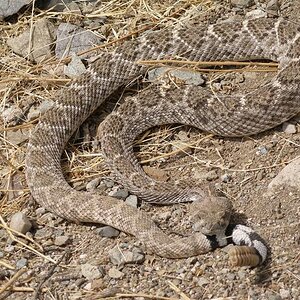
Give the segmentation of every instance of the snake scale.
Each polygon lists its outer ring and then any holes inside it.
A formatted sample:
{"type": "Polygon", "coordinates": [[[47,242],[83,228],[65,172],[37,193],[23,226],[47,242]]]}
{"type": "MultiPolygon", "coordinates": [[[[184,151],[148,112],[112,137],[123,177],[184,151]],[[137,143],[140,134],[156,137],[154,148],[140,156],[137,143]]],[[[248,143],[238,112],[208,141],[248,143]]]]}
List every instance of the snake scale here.
{"type": "Polygon", "coordinates": [[[242,225],[228,226],[231,206],[226,199],[207,195],[199,188],[184,188],[166,183],[158,182],[146,175],[134,156],[132,144],[137,135],[151,127],[163,124],[179,123],[191,126],[225,137],[245,136],[261,132],[280,124],[300,112],[300,25],[283,19],[258,18],[251,20],[237,21],[205,26],[201,25],[178,29],[166,29],[149,32],[138,38],[125,42],[111,53],[103,53],[96,61],[92,63],[84,74],[63,89],[53,107],[42,116],[29,141],[26,159],[26,174],[28,185],[33,196],[39,204],[63,218],[77,222],[90,222],[107,224],[134,236],[144,244],[147,250],[164,257],[187,257],[207,252],[231,242],[239,246],[232,253],[233,264],[256,265],[264,261],[267,255],[266,246],[250,228],[242,225]],[[266,84],[247,94],[220,98],[205,89],[190,85],[179,89],[163,90],[156,86],[128,100],[116,111],[109,115],[99,127],[98,134],[104,156],[111,169],[122,184],[145,201],[163,204],[167,203],[190,202],[196,222],[200,223],[202,230],[187,237],[170,237],[162,231],[157,226],[146,213],[112,197],[74,190],[66,181],[61,169],[60,159],[67,142],[78,127],[114,92],[147,72],[147,67],[140,65],[137,61],[168,59],[173,58],[190,61],[216,61],[266,59],[279,62],[278,74],[266,84]]]}

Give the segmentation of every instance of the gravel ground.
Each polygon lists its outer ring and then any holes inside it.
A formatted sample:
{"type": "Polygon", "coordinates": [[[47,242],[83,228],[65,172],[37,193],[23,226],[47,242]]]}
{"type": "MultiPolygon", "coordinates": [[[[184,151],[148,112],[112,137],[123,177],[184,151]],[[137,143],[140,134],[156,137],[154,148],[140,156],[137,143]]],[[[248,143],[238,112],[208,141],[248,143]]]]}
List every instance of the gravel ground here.
{"type": "MultiPolygon", "coordinates": [[[[24,49],[17,55],[10,50],[18,45],[15,39],[9,46],[9,40],[19,36],[38,21],[43,35],[51,40],[54,31],[64,23],[87,28],[96,33],[92,44],[108,43],[141,30],[158,24],[162,27],[188,21],[205,23],[266,14],[277,15],[276,0],[257,4],[253,1],[241,0],[236,1],[171,1],[167,3],[130,1],[71,1],[73,6],[62,12],[48,12],[24,8],[17,16],[10,17],[0,24],[0,35],[3,45],[1,62],[0,91],[2,101],[0,108],[0,210],[0,299],[91,299],[184,299],[264,299],[269,300],[300,299],[300,222],[300,200],[299,179],[300,116],[267,132],[247,138],[226,139],[215,137],[184,126],[166,126],[146,132],[137,142],[137,155],[148,173],[162,180],[193,182],[214,187],[232,200],[235,210],[233,221],[246,223],[256,230],[269,243],[270,253],[266,264],[258,268],[231,268],[228,263],[227,248],[217,250],[211,253],[186,259],[165,259],[145,252],[142,245],[134,238],[107,226],[69,223],[39,207],[31,197],[24,176],[24,159],[29,133],[38,119],[39,115],[51,106],[56,90],[85,69],[85,63],[74,56],[67,70],[65,65],[70,62],[71,57],[63,58],[62,44],[55,50],[51,47],[44,47],[45,52],[32,51],[28,61],[23,58],[24,49]],[[269,184],[278,177],[284,185],[271,188],[269,184]],[[280,177],[279,172],[288,164],[293,167],[280,177]],[[10,287],[4,292],[6,284],[10,287]]],[[[139,88],[139,84],[127,89],[123,94],[112,97],[108,104],[86,122],[76,134],[68,146],[62,162],[70,184],[79,190],[92,190],[101,194],[108,194],[148,212],[161,228],[171,234],[187,235],[191,230],[186,217],[188,204],[159,207],[139,203],[137,198],[122,187],[116,184],[105,167],[94,136],[97,125],[114,107],[116,102],[131,95],[139,88]]],[[[206,86],[221,94],[241,93],[262,84],[274,75],[268,65],[266,72],[205,72],[199,80],[206,82],[206,86]]],[[[79,39],[74,47],[76,52],[91,48],[91,44],[83,48],[79,48],[86,40],[79,39]]],[[[84,59],[92,57],[89,52],[84,59]]]]}

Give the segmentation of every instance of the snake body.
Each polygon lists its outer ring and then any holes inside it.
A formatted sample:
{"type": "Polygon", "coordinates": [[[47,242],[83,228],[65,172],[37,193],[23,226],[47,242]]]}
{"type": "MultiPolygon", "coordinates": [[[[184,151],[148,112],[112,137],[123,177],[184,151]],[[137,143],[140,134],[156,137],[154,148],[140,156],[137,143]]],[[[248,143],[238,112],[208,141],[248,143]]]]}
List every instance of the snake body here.
{"type": "Polygon", "coordinates": [[[250,228],[240,225],[228,229],[229,205],[216,197],[206,195],[203,191],[196,188],[182,188],[166,183],[158,182],[146,175],[137,161],[132,150],[132,143],[139,134],[151,127],[163,124],[178,123],[189,125],[222,136],[243,136],[258,133],[278,125],[300,112],[300,28],[297,24],[281,19],[258,19],[178,29],[166,29],[147,33],[142,37],[126,42],[110,53],[105,53],[89,66],[87,72],[64,89],[52,108],[45,113],[31,135],[26,158],[26,173],[28,185],[33,196],[39,204],[63,218],[78,222],[90,222],[107,224],[137,237],[145,245],[148,250],[165,257],[186,257],[210,251],[215,248],[226,244],[231,238],[223,238],[230,235],[233,242],[238,245],[243,245],[254,259],[243,259],[240,250],[236,252],[240,261],[233,264],[257,264],[265,260],[267,253],[266,246],[261,242],[250,228]],[[88,192],[78,192],[68,185],[61,170],[60,159],[66,144],[74,132],[93,111],[97,108],[117,89],[131,82],[148,70],[145,66],[137,63],[142,60],[156,60],[173,58],[191,61],[217,61],[263,59],[270,59],[279,63],[278,73],[270,82],[247,94],[227,97],[216,96],[206,90],[193,86],[163,91],[157,86],[126,102],[100,125],[98,133],[105,159],[119,180],[132,192],[145,201],[163,203],[193,202],[199,215],[203,214],[203,231],[184,238],[171,238],[161,231],[145,212],[136,209],[112,197],[104,196],[88,192]]]}

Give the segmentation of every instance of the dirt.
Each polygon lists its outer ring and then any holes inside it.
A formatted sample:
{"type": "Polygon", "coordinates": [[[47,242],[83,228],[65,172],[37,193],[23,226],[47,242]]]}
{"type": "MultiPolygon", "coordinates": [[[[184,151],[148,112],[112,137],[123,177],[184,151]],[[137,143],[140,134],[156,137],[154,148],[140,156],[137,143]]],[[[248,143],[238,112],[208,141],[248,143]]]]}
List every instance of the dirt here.
{"type": "MultiPolygon", "coordinates": [[[[256,230],[267,242],[270,250],[267,262],[259,268],[230,268],[226,248],[203,255],[186,259],[165,259],[146,252],[135,238],[122,233],[113,238],[99,236],[100,225],[70,223],[40,208],[32,198],[27,187],[24,172],[24,161],[29,134],[37,120],[30,121],[26,119],[29,109],[46,99],[52,98],[66,79],[61,72],[61,64],[54,59],[38,66],[13,54],[5,43],[7,37],[17,35],[30,26],[31,9],[22,12],[18,20],[13,19],[0,24],[0,34],[3,44],[1,63],[2,77],[0,74],[1,111],[11,108],[17,119],[5,124],[2,117],[0,127],[0,181],[1,185],[0,200],[1,218],[0,227],[0,299],[103,299],[175,299],[300,299],[300,190],[286,186],[270,191],[268,185],[284,167],[300,156],[300,117],[288,121],[295,125],[297,132],[292,134],[284,132],[281,125],[266,132],[249,137],[231,139],[212,136],[194,129],[179,125],[166,126],[146,132],[137,142],[138,158],[149,173],[161,180],[192,182],[205,186],[211,186],[228,197],[233,203],[235,210],[234,222],[241,221],[256,230]],[[6,228],[12,215],[19,211],[25,212],[34,227],[24,236],[20,236],[6,228]],[[111,252],[115,247],[122,252],[136,253],[136,249],[145,253],[144,261],[137,263],[116,265],[110,260],[111,252]],[[20,270],[26,270],[5,293],[1,289],[20,270]],[[14,144],[9,133],[21,131],[23,140],[14,144]],[[54,240],[61,236],[69,238],[61,245],[54,240]],[[93,265],[91,278],[82,271],[93,265]],[[42,81],[48,77],[56,80],[42,81]]],[[[221,19],[243,16],[259,6],[254,5],[244,9],[229,6],[227,2],[219,5],[208,1],[183,1],[182,7],[175,1],[138,4],[133,1],[125,14],[123,8],[129,4],[124,1],[103,1],[99,6],[106,18],[104,24],[99,27],[107,42],[147,25],[161,21],[163,26],[170,26],[180,20],[190,19],[196,22],[212,22],[221,19]],[[167,16],[178,10],[173,19],[167,16]]],[[[68,145],[63,164],[69,182],[77,189],[84,189],[93,178],[100,177],[97,193],[108,193],[118,186],[106,168],[94,140],[96,120],[102,119],[115,107],[113,99],[101,110],[100,117],[94,115],[84,124],[68,145]]],[[[232,73],[203,73],[206,80],[214,90],[223,94],[241,93],[261,85],[273,76],[275,72],[243,72],[239,71],[232,73]]],[[[173,234],[185,235],[191,230],[186,218],[188,203],[164,207],[141,204],[140,209],[147,211],[163,230],[173,234]]],[[[62,20],[86,26],[93,18],[65,13],[54,16],[52,21],[57,26],[62,20]]],[[[137,86],[125,90],[123,97],[134,92],[137,86]]],[[[42,17],[35,11],[35,21],[42,17]]]]}

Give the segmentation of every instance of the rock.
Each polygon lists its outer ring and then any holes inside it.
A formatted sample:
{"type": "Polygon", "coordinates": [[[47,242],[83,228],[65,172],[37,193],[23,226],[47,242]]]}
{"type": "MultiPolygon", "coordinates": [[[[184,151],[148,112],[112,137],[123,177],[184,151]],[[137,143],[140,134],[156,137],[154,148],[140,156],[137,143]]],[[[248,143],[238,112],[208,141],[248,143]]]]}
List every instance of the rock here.
{"type": "Polygon", "coordinates": [[[103,271],[97,266],[93,265],[86,263],[88,264],[85,264],[81,265],[81,272],[84,277],[89,280],[99,279],[99,278],[103,277],[103,271]]]}
{"type": "Polygon", "coordinates": [[[125,203],[135,208],[137,208],[138,204],[138,199],[136,195],[131,195],[127,197],[125,201],[125,203]]]}
{"type": "Polygon", "coordinates": [[[92,289],[92,283],[90,282],[86,284],[83,288],[84,290],[91,291],[92,289]]]}
{"type": "Polygon", "coordinates": [[[53,228],[49,227],[44,227],[40,229],[39,229],[35,232],[34,237],[35,239],[44,241],[48,239],[52,236],[53,232],[53,228]]]}
{"type": "Polygon", "coordinates": [[[226,173],[222,175],[221,176],[220,178],[222,182],[227,183],[233,178],[228,174],[226,173]]]}
{"type": "Polygon", "coordinates": [[[283,299],[289,299],[291,295],[290,294],[289,290],[284,289],[280,289],[279,291],[280,295],[282,298],[283,299]]]}
{"type": "Polygon", "coordinates": [[[79,57],[74,53],[73,52],[71,62],[66,66],[64,68],[64,74],[73,79],[78,77],[86,71],[86,67],[85,66],[79,57]]]}
{"type": "Polygon", "coordinates": [[[20,130],[13,131],[11,130],[7,131],[6,138],[10,143],[16,146],[19,145],[28,139],[29,135],[29,131],[26,129],[18,129],[20,130]]]}
{"type": "Polygon", "coordinates": [[[267,148],[264,146],[260,146],[256,149],[258,149],[256,152],[257,155],[266,155],[268,152],[267,148]]]}
{"type": "Polygon", "coordinates": [[[282,131],[288,134],[293,134],[297,133],[297,129],[295,125],[287,122],[284,122],[282,125],[282,131]]]}
{"type": "Polygon", "coordinates": [[[122,278],[124,275],[125,274],[114,267],[113,267],[109,269],[108,274],[109,277],[117,279],[122,278]]]}
{"type": "Polygon", "coordinates": [[[12,15],[18,12],[23,6],[27,5],[32,1],[30,0],[0,0],[0,20],[7,17],[12,15]]]}
{"type": "Polygon", "coordinates": [[[17,37],[9,38],[6,43],[11,47],[14,52],[35,62],[40,62],[50,57],[51,57],[51,45],[53,44],[55,36],[55,28],[53,24],[45,18],[36,22],[33,26],[32,35],[31,34],[31,30],[29,29],[24,32],[17,37]],[[28,57],[29,42],[30,40],[30,46],[31,52],[28,57]]]}
{"type": "Polygon", "coordinates": [[[128,190],[120,188],[117,186],[113,188],[111,192],[108,193],[109,196],[121,199],[125,199],[128,195],[128,190]]]}
{"type": "MultiPolygon", "coordinates": [[[[91,48],[92,46],[101,42],[100,38],[90,31],[87,31],[78,26],[67,23],[61,23],[57,30],[57,38],[55,52],[57,58],[63,58],[70,55],[74,53],[78,53],[84,50],[91,48]]],[[[89,55],[84,55],[85,58],[89,55]]]]}
{"type": "Polygon", "coordinates": [[[36,209],[35,212],[38,217],[41,216],[46,213],[46,209],[44,207],[40,207],[36,209]]]}
{"type": "Polygon", "coordinates": [[[37,2],[37,6],[41,9],[46,10],[51,8],[51,11],[61,12],[68,7],[69,7],[70,3],[75,0],[41,0],[37,2]]]}
{"type": "Polygon", "coordinates": [[[112,188],[114,186],[114,182],[112,180],[106,179],[101,182],[108,188],[112,188]]]}
{"type": "Polygon", "coordinates": [[[24,234],[28,232],[31,229],[32,225],[26,215],[21,212],[16,212],[12,217],[10,223],[10,228],[16,231],[20,232],[24,234]]]}
{"type": "Polygon", "coordinates": [[[21,108],[16,105],[11,105],[11,106],[3,110],[1,116],[3,123],[12,125],[12,126],[17,124],[19,120],[23,115],[23,112],[21,108]]]}
{"type": "Polygon", "coordinates": [[[96,230],[99,235],[103,237],[109,237],[107,238],[117,237],[120,233],[120,231],[110,226],[104,226],[100,228],[96,228],[98,229],[96,230]]]}
{"type": "Polygon", "coordinates": [[[189,70],[175,69],[173,69],[169,67],[160,67],[150,70],[148,73],[148,78],[150,81],[154,81],[160,78],[165,76],[170,75],[182,81],[184,81],[185,84],[196,85],[198,86],[204,84],[204,80],[201,74],[197,72],[189,70]]]}
{"type": "Polygon", "coordinates": [[[80,16],[81,12],[81,11],[77,3],[75,2],[71,2],[65,5],[66,6],[63,10],[63,12],[72,12],[72,14],[79,14],[80,16]]]}
{"type": "Polygon", "coordinates": [[[26,258],[23,258],[19,259],[16,263],[16,268],[19,269],[20,269],[26,266],[28,261],[27,260],[26,258]]]}
{"type": "Polygon", "coordinates": [[[267,17],[267,13],[264,10],[260,9],[254,9],[256,10],[252,10],[246,13],[246,18],[250,20],[258,18],[267,17]]]}
{"type": "Polygon", "coordinates": [[[54,241],[54,244],[57,246],[63,246],[67,244],[70,240],[70,238],[71,237],[62,235],[57,237],[56,237],[54,241]]]}
{"type": "Polygon", "coordinates": [[[54,103],[53,101],[45,100],[36,107],[31,107],[27,116],[28,121],[29,121],[33,120],[37,118],[42,114],[43,114],[48,110],[54,105],[54,103]]]}
{"type": "Polygon", "coordinates": [[[271,0],[267,2],[267,6],[266,7],[267,13],[271,16],[278,16],[279,6],[280,8],[278,0],[271,0]]]}
{"type": "Polygon", "coordinates": [[[269,183],[268,188],[269,191],[273,191],[276,187],[281,186],[287,186],[294,187],[299,190],[300,190],[300,158],[298,158],[290,163],[280,171],[278,175],[269,183]]]}
{"type": "Polygon", "coordinates": [[[233,6],[240,8],[247,8],[254,4],[254,1],[252,0],[232,0],[230,1],[233,6]]]}
{"type": "Polygon", "coordinates": [[[100,178],[96,178],[87,183],[86,188],[87,191],[91,191],[96,189],[100,183],[100,178]]]}
{"type": "Polygon", "coordinates": [[[218,175],[216,170],[212,170],[208,172],[205,177],[207,181],[212,181],[218,178],[218,175]]]}
{"type": "Polygon", "coordinates": [[[124,264],[135,263],[142,263],[144,260],[145,256],[141,249],[140,249],[136,247],[133,248],[132,251],[127,250],[123,250],[118,247],[114,247],[113,249],[109,250],[108,254],[109,254],[110,261],[115,265],[119,266],[124,264]]]}
{"type": "Polygon", "coordinates": [[[210,281],[204,277],[200,277],[197,281],[198,285],[200,286],[204,286],[210,283],[210,281]]]}

